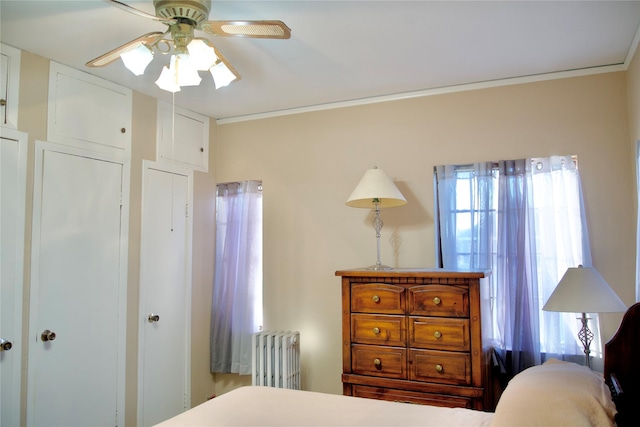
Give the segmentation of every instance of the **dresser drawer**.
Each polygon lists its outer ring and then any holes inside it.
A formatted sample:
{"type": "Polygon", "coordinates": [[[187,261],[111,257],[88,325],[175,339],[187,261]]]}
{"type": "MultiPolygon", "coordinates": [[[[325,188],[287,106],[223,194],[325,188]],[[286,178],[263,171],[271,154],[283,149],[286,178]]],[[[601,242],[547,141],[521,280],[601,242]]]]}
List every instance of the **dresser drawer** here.
{"type": "Polygon", "coordinates": [[[470,351],[469,319],[453,318],[425,317],[409,317],[409,347],[423,348],[427,349],[459,351],[461,352],[470,351]]]}
{"type": "Polygon", "coordinates": [[[471,385],[471,359],[470,354],[466,353],[448,352],[438,351],[409,349],[409,379],[419,381],[436,382],[446,384],[467,385],[471,385]]]}
{"type": "Polygon", "coordinates": [[[399,379],[406,379],[406,348],[359,345],[352,345],[352,371],[357,374],[399,379]]]}
{"type": "Polygon", "coordinates": [[[374,387],[354,385],[352,388],[352,395],[356,397],[370,398],[374,399],[398,402],[428,405],[433,406],[449,407],[472,408],[472,399],[465,397],[437,394],[416,392],[394,389],[379,387],[374,387]]]}
{"type": "Polygon", "coordinates": [[[365,283],[363,284],[353,284],[351,288],[351,311],[356,312],[390,314],[405,314],[405,293],[403,287],[379,283],[365,283]]]}
{"type": "Polygon", "coordinates": [[[445,317],[469,317],[469,292],[467,287],[450,286],[440,285],[424,285],[413,287],[408,289],[408,310],[410,315],[432,316],[445,317]]]}
{"type": "Polygon", "coordinates": [[[358,313],[351,316],[351,339],[353,343],[395,346],[405,346],[406,340],[406,317],[395,315],[382,315],[362,314],[358,313]]]}

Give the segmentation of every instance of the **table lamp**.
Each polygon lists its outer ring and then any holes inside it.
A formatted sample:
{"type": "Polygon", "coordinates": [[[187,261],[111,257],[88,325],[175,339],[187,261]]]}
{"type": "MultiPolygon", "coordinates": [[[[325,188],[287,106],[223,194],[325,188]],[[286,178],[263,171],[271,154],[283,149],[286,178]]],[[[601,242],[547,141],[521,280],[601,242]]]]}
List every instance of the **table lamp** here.
{"type": "Polygon", "coordinates": [[[372,270],[391,270],[394,268],[382,264],[380,258],[380,239],[383,222],[380,217],[380,209],[402,206],[408,202],[393,182],[383,170],[375,166],[367,171],[346,202],[347,206],[359,208],[375,209],[375,215],[372,223],[376,233],[377,251],[377,260],[375,264],[366,268],[372,270]]]}
{"type": "Polygon", "coordinates": [[[584,348],[586,366],[590,368],[590,345],[594,336],[588,327],[587,313],[623,312],[627,310],[626,306],[597,271],[595,268],[579,266],[568,269],[543,307],[544,311],[581,313],[581,318],[582,325],[578,336],[584,348]]]}

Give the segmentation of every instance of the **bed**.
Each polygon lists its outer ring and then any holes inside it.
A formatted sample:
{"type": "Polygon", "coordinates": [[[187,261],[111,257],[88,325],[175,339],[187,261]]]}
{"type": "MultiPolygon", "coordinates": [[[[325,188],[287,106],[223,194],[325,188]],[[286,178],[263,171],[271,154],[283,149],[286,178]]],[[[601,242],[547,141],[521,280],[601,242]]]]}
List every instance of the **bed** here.
{"type": "Polygon", "coordinates": [[[527,369],[514,377],[504,391],[494,413],[462,408],[448,408],[383,401],[313,392],[253,386],[240,388],[204,403],[161,423],[157,427],[179,426],[183,427],[248,426],[337,426],[419,426],[423,427],[438,426],[496,427],[507,426],[614,426],[625,427],[637,421],[638,385],[640,366],[637,361],[640,350],[640,302],[627,311],[617,333],[605,347],[605,375],[576,364],[552,359],[539,366],[527,369]]]}

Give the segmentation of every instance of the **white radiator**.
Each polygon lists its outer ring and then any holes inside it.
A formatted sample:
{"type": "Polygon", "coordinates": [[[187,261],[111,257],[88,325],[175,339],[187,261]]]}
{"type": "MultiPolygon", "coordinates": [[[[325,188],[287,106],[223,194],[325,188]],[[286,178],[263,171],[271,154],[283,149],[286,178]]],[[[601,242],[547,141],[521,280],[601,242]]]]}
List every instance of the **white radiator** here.
{"type": "Polygon", "coordinates": [[[252,384],[256,385],[300,390],[300,334],[296,331],[263,331],[254,334],[252,338],[252,363],[253,375],[252,384]]]}

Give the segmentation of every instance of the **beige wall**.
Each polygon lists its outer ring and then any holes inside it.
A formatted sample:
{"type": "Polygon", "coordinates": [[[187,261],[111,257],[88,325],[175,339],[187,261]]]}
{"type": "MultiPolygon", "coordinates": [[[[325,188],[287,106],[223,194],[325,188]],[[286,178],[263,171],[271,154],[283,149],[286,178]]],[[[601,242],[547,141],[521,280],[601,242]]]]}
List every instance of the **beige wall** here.
{"type": "MultiPolygon", "coordinates": [[[[434,267],[433,165],[563,154],[578,154],[590,230],[594,264],[626,303],[633,303],[635,215],[632,200],[635,187],[633,163],[629,156],[629,133],[626,73],[611,73],[434,96],[222,125],[218,126],[217,180],[263,179],[264,189],[264,255],[265,327],[301,330],[303,388],[341,394],[341,319],[340,282],[333,274],[338,269],[367,266],[375,262],[375,240],[369,211],[345,207],[345,201],[367,168],[376,165],[384,169],[396,182],[408,200],[408,205],[383,212],[382,261],[396,267],[434,267]]],[[[616,330],[620,316],[613,315],[603,321],[604,335],[608,338],[616,330]]]]}

